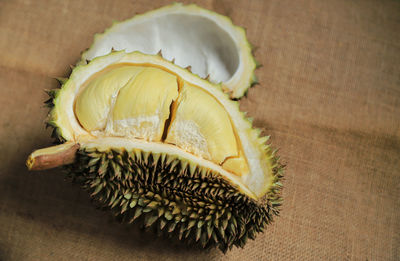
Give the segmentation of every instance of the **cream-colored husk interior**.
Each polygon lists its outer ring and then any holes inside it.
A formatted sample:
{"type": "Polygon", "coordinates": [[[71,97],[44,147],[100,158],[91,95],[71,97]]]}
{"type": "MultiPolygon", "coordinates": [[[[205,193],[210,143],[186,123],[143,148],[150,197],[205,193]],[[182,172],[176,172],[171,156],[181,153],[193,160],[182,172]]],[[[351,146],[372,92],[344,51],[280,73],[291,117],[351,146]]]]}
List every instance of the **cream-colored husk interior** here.
{"type": "Polygon", "coordinates": [[[60,129],[61,134],[67,141],[71,140],[80,143],[83,148],[91,146],[104,149],[113,148],[138,149],[151,152],[164,152],[190,161],[213,170],[240,187],[243,192],[254,198],[262,197],[269,188],[271,167],[258,132],[253,130],[250,124],[239,110],[237,102],[232,101],[216,86],[157,56],[138,53],[115,52],[106,56],[94,59],[89,65],[83,65],[76,68],[55,99],[55,106],[51,113],[51,118],[60,129]],[[208,107],[202,108],[202,101],[208,107]],[[112,80],[113,76],[120,80],[112,80]],[[103,83],[109,80],[108,84],[103,83]]]}
{"type": "Polygon", "coordinates": [[[148,54],[156,54],[161,50],[164,57],[182,67],[191,66],[192,72],[203,78],[209,76],[210,81],[217,83],[222,82],[233,98],[240,98],[253,81],[253,73],[256,65],[251,52],[251,47],[242,28],[234,25],[230,19],[226,17],[194,5],[173,4],[138,16],[120,23],[115,23],[102,34],[97,34],[92,45],[82,56],[82,62],[110,53],[111,49],[124,50],[128,52],[137,51],[148,54]]]}

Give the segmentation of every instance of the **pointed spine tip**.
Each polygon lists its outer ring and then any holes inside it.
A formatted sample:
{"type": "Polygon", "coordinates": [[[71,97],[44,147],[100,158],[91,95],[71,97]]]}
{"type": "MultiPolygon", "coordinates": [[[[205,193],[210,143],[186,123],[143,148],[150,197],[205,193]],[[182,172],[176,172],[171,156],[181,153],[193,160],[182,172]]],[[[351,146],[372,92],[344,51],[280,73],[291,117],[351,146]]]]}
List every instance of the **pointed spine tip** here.
{"type": "Polygon", "coordinates": [[[55,77],[54,79],[58,81],[60,85],[62,85],[66,83],[68,79],[69,78],[61,77],[55,77]]]}

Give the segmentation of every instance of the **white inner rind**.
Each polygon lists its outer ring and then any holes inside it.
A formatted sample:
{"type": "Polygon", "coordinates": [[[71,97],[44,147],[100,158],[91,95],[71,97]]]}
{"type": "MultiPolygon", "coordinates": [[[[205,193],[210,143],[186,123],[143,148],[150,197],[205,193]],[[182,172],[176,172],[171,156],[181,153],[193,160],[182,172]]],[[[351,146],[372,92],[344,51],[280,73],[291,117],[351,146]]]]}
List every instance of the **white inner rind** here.
{"type": "MultiPolygon", "coordinates": [[[[137,65],[144,64],[149,64],[167,70],[180,77],[185,81],[204,89],[218,100],[228,113],[242,145],[244,155],[247,160],[250,169],[249,174],[232,178],[234,175],[224,170],[220,172],[223,177],[236,183],[241,187],[243,191],[251,191],[257,198],[263,196],[270,186],[271,176],[269,162],[263,147],[259,143],[257,135],[255,135],[251,125],[244,117],[243,113],[240,112],[238,103],[230,100],[221,90],[219,86],[210,84],[210,83],[188,72],[180,67],[174,65],[158,56],[152,56],[146,55],[136,52],[127,54],[124,52],[114,52],[112,54],[94,59],[90,64],[77,67],[74,69],[69,81],[67,81],[54,101],[55,106],[51,113],[51,118],[57,125],[60,129],[61,134],[67,141],[71,140],[82,144],[91,143],[95,143],[97,138],[93,136],[81,127],[75,116],[74,109],[74,99],[78,94],[80,87],[92,76],[111,65],[128,63],[137,65]]],[[[223,170],[221,167],[211,162],[192,155],[192,157],[197,158],[201,164],[213,164],[223,170]]],[[[176,154],[186,158],[189,153],[177,148],[176,154]]],[[[113,147],[116,145],[108,142],[107,146],[113,147]]],[[[148,141],[149,147],[153,148],[153,143],[148,141]]],[[[124,139],[127,145],[132,143],[128,140],[124,139]]],[[[123,146],[120,142],[118,146],[123,146]]]]}
{"type": "Polygon", "coordinates": [[[247,40],[243,29],[232,24],[231,20],[226,17],[193,5],[184,6],[180,4],[174,4],[142,15],[138,15],[131,19],[120,23],[116,23],[102,34],[96,34],[94,44],[82,55],[82,62],[110,53],[111,49],[122,50],[128,52],[139,51],[146,54],[156,54],[161,50],[164,58],[168,60],[175,60],[176,64],[182,67],[191,66],[192,72],[203,78],[209,76],[210,81],[217,83],[222,82],[228,90],[232,91],[231,96],[235,98],[241,97],[252,82],[255,62],[251,53],[251,47],[247,40]]]}

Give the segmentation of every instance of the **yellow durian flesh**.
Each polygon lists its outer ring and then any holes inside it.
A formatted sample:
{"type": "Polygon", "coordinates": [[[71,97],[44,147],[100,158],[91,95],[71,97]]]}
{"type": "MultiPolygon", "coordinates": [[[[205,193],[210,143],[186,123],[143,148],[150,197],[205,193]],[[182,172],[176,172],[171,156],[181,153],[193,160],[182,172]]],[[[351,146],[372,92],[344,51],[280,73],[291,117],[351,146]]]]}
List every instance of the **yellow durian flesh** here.
{"type": "Polygon", "coordinates": [[[96,135],[100,133],[92,131],[104,132],[116,136],[127,136],[137,138],[141,138],[152,141],[160,141],[162,136],[165,122],[169,115],[169,109],[171,102],[177,98],[178,92],[177,80],[175,76],[164,71],[158,68],[125,65],[120,67],[112,68],[90,80],[78,96],[76,100],[75,113],[82,127],[96,135]]]}
{"type": "MultiPolygon", "coordinates": [[[[219,102],[212,96],[204,90],[188,83],[184,83],[182,87],[178,107],[176,111],[165,141],[174,144],[188,151],[213,161],[221,165],[228,157],[238,157],[239,149],[233,127],[228,114],[219,102]]],[[[243,163],[246,164],[245,160],[243,163]]]]}
{"type": "Polygon", "coordinates": [[[148,67],[135,77],[132,77],[126,85],[121,89],[116,101],[113,109],[112,120],[113,125],[111,133],[118,136],[124,136],[142,138],[152,141],[161,141],[164,129],[165,122],[169,117],[169,110],[172,103],[178,96],[178,89],[177,80],[175,76],[157,68],[148,67]]]}
{"type": "Polygon", "coordinates": [[[102,137],[124,137],[130,139],[142,139],[173,144],[185,151],[220,165],[228,171],[240,176],[248,173],[248,166],[241,150],[241,145],[228,114],[224,108],[211,94],[199,87],[184,81],[172,73],[150,65],[125,64],[105,69],[86,82],[78,93],[76,100],[75,114],[82,127],[95,136],[102,137]]]}
{"type": "Polygon", "coordinates": [[[85,86],[81,88],[81,92],[78,96],[75,103],[75,112],[78,119],[83,128],[84,128],[88,131],[100,130],[105,128],[112,101],[112,97],[116,95],[121,87],[122,87],[136,74],[144,69],[140,67],[124,66],[123,67],[119,67],[109,71],[105,72],[91,81],[85,86]]]}

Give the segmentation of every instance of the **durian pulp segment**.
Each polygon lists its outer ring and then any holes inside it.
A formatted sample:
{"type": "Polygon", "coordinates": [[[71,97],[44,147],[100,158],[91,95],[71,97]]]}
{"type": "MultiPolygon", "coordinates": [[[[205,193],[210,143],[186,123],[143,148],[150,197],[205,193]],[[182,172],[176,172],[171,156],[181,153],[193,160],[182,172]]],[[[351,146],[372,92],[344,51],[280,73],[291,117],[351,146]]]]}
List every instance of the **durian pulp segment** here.
{"type": "MultiPolygon", "coordinates": [[[[172,144],[176,144],[177,146],[202,157],[206,159],[211,160],[220,165],[230,158],[238,157],[240,149],[237,143],[233,127],[228,114],[219,102],[212,96],[204,90],[188,83],[184,83],[181,89],[179,100],[179,104],[176,110],[173,121],[172,121],[165,141],[172,144]]],[[[231,171],[241,173],[246,170],[244,167],[237,170],[230,168],[231,171]]],[[[242,163],[246,164],[245,159],[242,163]]]]}
{"type": "Polygon", "coordinates": [[[228,114],[224,108],[211,94],[197,86],[185,82],[171,72],[147,65],[121,64],[120,67],[114,66],[98,73],[96,77],[88,80],[78,94],[75,105],[75,115],[82,127],[92,135],[98,137],[121,137],[129,139],[143,139],[149,141],[173,144],[183,150],[222,166],[226,170],[240,176],[245,175],[249,172],[247,162],[242,152],[240,143],[228,114]]]}
{"type": "Polygon", "coordinates": [[[145,139],[151,141],[160,141],[162,136],[165,122],[169,115],[169,108],[172,102],[177,98],[178,92],[177,80],[175,76],[157,68],[137,66],[124,66],[113,68],[91,80],[84,88],[78,96],[76,100],[75,109],[75,113],[82,127],[96,136],[111,135],[145,139]]]}
{"type": "Polygon", "coordinates": [[[140,73],[136,77],[132,77],[126,85],[121,89],[114,106],[112,116],[112,129],[105,131],[116,136],[143,138],[150,141],[161,141],[164,129],[165,121],[169,118],[170,112],[170,107],[172,103],[178,96],[178,88],[177,79],[175,76],[157,68],[147,67],[140,73]]]}
{"type": "Polygon", "coordinates": [[[102,74],[90,81],[87,85],[82,87],[81,92],[76,99],[75,104],[75,114],[83,128],[90,132],[97,130],[101,130],[105,128],[107,119],[111,108],[112,98],[116,96],[120,88],[124,86],[128,81],[143,70],[145,68],[141,67],[124,66],[122,67],[115,68],[102,74]]]}

